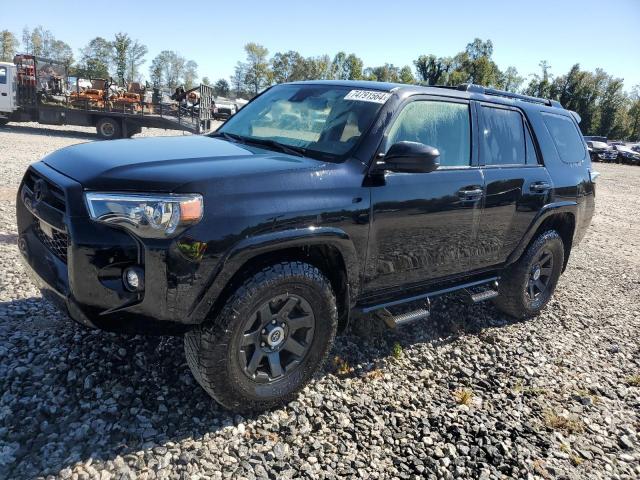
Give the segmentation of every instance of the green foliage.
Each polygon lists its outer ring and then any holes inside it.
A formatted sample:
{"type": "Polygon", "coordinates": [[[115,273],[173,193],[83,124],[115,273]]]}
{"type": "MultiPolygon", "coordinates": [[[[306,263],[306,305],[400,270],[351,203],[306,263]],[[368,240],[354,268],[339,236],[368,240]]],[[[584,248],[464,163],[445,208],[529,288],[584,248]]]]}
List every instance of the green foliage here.
{"type": "Polygon", "coordinates": [[[124,86],[125,85],[128,61],[127,54],[132,42],[131,38],[125,33],[117,33],[113,42],[114,55],[114,59],[116,67],[116,74],[119,84],[124,86]]]}
{"type": "Polygon", "coordinates": [[[399,77],[399,81],[402,83],[407,84],[411,84],[415,83],[415,78],[413,74],[410,66],[405,66],[400,70],[399,77]]]}
{"type": "Polygon", "coordinates": [[[150,69],[150,74],[152,82],[156,87],[165,86],[172,90],[182,85],[187,89],[194,87],[198,77],[197,72],[197,63],[192,60],[188,60],[175,51],[164,50],[157,55],[152,61],[150,69]]]}
{"type": "MultiPolygon", "coordinates": [[[[554,76],[548,61],[540,61],[540,71],[525,78],[512,65],[502,71],[493,59],[494,47],[492,41],[476,38],[461,51],[452,57],[440,57],[432,53],[418,55],[411,66],[398,67],[390,63],[365,68],[362,59],[355,54],[339,51],[332,58],[328,55],[305,57],[296,51],[277,52],[270,58],[268,48],[253,42],[245,45],[246,60],[238,62],[229,80],[219,79],[215,86],[218,95],[250,98],[272,84],[303,80],[323,79],[354,80],[364,79],[377,81],[449,86],[467,83],[496,87],[509,91],[558,100],[565,108],[576,111],[582,119],[580,126],[584,135],[600,135],[615,139],[640,141],[640,84],[629,92],[624,89],[623,79],[614,77],[599,68],[592,72],[581,70],[579,64],[574,65],[565,75],[554,76]]],[[[148,52],[147,47],[125,33],[118,33],[112,41],[97,36],[80,50],[80,60],[74,65],[72,48],[40,25],[32,29],[24,27],[21,41],[9,30],[0,31],[0,60],[10,62],[20,46],[22,52],[61,61],[74,69],[73,74],[90,78],[108,78],[112,73],[121,84],[141,80],[140,69],[148,52]]],[[[183,57],[176,52],[165,50],[154,58],[148,71],[154,85],[172,88],[182,85],[188,88],[196,85],[198,63],[183,57]]]]}
{"type": "Polygon", "coordinates": [[[263,89],[269,85],[272,77],[267,58],[268,54],[268,49],[259,44],[251,42],[245,45],[246,58],[246,62],[244,66],[245,77],[244,82],[255,96],[263,89]]]}
{"type": "Polygon", "coordinates": [[[0,61],[10,62],[13,58],[17,51],[18,45],[19,47],[19,42],[17,38],[13,33],[8,30],[0,31],[0,61]]]}
{"type": "Polygon", "coordinates": [[[400,359],[403,355],[403,349],[400,343],[396,342],[393,344],[392,351],[392,356],[396,359],[400,359]]]}
{"type": "Polygon", "coordinates": [[[145,57],[148,52],[148,50],[146,46],[137,40],[133,40],[126,52],[127,63],[126,76],[127,82],[141,81],[141,77],[140,68],[145,61],[145,57]]]}
{"type": "Polygon", "coordinates": [[[79,66],[77,68],[77,74],[82,77],[89,78],[109,78],[112,65],[114,61],[114,48],[113,43],[102,37],[94,37],[81,51],[81,58],[79,66]]]}
{"type": "Polygon", "coordinates": [[[227,97],[229,96],[230,92],[230,86],[226,79],[219,79],[214,86],[214,91],[216,96],[227,97]]]}
{"type": "MultiPolygon", "coordinates": [[[[31,54],[37,56],[51,59],[62,62],[68,67],[73,63],[73,52],[70,46],[62,40],[56,39],[52,33],[41,26],[39,26],[31,30],[27,27],[24,28],[22,37],[23,53],[31,54]]],[[[14,38],[17,47],[17,39],[11,34],[14,38]]]]}

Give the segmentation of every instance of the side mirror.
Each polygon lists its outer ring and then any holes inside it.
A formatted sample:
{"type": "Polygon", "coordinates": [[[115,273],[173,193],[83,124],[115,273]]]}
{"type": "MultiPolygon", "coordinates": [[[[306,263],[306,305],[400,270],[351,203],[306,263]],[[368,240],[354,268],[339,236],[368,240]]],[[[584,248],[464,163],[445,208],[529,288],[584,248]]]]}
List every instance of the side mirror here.
{"type": "Polygon", "coordinates": [[[384,156],[384,164],[380,167],[394,172],[411,173],[428,173],[437,169],[440,165],[439,159],[440,153],[437,148],[417,142],[401,141],[392,145],[384,156]]]}

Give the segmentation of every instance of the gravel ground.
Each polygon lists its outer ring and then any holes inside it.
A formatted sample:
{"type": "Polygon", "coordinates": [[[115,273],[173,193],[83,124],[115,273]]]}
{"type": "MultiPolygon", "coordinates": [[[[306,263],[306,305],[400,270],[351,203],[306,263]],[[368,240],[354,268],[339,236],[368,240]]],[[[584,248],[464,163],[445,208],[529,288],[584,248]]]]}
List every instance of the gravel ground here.
{"type": "Polygon", "coordinates": [[[0,478],[146,479],[161,478],[509,478],[640,478],[640,220],[640,168],[617,165],[599,165],[597,213],[588,235],[573,255],[549,306],[538,318],[516,323],[496,311],[490,304],[467,307],[457,299],[436,302],[431,320],[383,335],[350,333],[337,339],[331,362],[299,396],[285,408],[249,417],[234,416],[220,408],[193,381],[183,354],[181,339],[133,337],[83,329],[53,309],[28,282],[18,261],[14,212],[16,188],[27,165],[59,147],[95,139],[88,129],[13,125],[0,130],[0,367],[0,478]]]}

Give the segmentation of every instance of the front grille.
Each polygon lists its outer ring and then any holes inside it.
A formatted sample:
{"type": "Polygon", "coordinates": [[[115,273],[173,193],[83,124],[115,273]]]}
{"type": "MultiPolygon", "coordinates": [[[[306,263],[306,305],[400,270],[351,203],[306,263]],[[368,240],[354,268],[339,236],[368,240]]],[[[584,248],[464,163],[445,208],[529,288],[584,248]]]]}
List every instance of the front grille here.
{"type": "Polygon", "coordinates": [[[29,169],[26,174],[24,180],[24,184],[31,192],[35,192],[35,185],[39,180],[43,181],[46,186],[46,194],[42,201],[59,211],[66,212],[66,202],[64,192],[62,189],[32,169],[29,169]]]}
{"type": "Polygon", "coordinates": [[[69,243],[68,235],[65,233],[52,228],[52,237],[48,236],[41,228],[39,220],[35,219],[33,226],[35,234],[38,238],[46,247],[48,249],[61,260],[67,264],[67,250],[69,243]]]}

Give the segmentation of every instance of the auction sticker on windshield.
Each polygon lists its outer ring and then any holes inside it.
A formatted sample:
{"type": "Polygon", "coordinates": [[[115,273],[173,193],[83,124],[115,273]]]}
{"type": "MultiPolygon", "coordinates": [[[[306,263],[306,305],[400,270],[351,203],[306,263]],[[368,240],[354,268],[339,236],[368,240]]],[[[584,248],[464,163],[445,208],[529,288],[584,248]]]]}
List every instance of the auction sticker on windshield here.
{"type": "Polygon", "coordinates": [[[361,101],[371,102],[375,103],[384,104],[388,100],[392,93],[386,92],[375,91],[361,90],[351,90],[344,98],[344,100],[361,101]]]}

